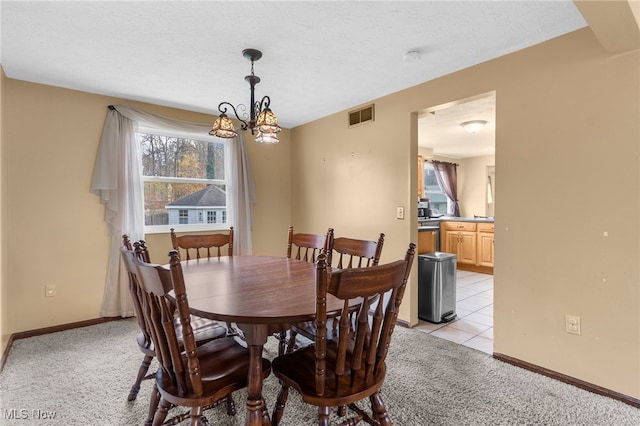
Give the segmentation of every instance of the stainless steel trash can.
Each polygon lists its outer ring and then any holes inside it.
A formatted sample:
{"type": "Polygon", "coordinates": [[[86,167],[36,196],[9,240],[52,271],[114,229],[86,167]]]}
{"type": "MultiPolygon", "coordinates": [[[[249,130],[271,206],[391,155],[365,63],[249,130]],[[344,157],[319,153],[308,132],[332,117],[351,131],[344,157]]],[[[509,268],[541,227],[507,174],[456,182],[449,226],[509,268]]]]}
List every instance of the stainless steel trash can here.
{"type": "Polygon", "coordinates": [[[456,316],[456,276],[457,258],[455,254],[440,252],[433,252],[418,256],[418,318],[435,323],[447,322],[453,320],[456,316]]]}

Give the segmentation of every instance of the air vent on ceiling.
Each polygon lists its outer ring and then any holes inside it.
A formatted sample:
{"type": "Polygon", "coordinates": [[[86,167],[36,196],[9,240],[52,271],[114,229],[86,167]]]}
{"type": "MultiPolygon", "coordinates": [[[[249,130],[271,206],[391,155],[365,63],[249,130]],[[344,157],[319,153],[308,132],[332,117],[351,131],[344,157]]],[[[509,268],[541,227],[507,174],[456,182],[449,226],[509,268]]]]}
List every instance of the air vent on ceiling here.
{"type": "Polygon", "coordinates": [[[369,105],[357,110],[351,111],[348,113],[349,117],[349,127],[351,127],[360,124],[372,122],[374,121],[374,104],[369,105]]]}

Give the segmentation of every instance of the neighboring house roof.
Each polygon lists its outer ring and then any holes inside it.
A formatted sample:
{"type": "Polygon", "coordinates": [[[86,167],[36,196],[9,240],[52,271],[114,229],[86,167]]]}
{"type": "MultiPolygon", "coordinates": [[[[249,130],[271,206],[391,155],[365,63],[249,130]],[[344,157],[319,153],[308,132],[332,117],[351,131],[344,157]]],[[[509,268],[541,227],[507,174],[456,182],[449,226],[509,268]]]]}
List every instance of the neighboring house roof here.
{"type": "Polygon", "coordinates": [[[214,185],[209,185],[201,190],[188,195],[167,205],[167,208],[174,207],[195,207],[218,206],[226,206],[226,193],[222,190],[214,185]]]}

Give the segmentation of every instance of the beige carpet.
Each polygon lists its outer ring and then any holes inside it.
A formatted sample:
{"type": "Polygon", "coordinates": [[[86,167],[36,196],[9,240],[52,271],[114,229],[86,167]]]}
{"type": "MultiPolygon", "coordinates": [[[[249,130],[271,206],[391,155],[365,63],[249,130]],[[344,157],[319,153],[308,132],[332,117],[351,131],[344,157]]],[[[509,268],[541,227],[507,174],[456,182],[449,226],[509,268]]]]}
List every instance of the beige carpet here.
{"type": "MultiPolygon", "coordinates": [[[[495,360],[487,354],[446,341],[416,330],[397,328],[392,342],[387,379],[383,388],[383,397],[395,425],[570,425],[609,426],[640,425],[640,410],[624,404],[495,360]]],[[[136,401],[127,403],[127,395],[142,358],[135,344],[137,330],[135,320],[122,320],[78,329],[15,341],[0,379],[0,425],[83,425],[102,426],[141,425],[145,419],[152,383],[146,380],[136,401]]],[[[292,390],[283,420],[282,426],[316,425],[316,409],[302,404],[296,393],[292,390]]],[[[234,394],[239,413],[234,417],[226,416],[223,406],[207,411],[208,420],[214,425],[244,425],[244,405],[246,394],[242,391],[234,394]]],[[[279,387],[275,379],[270,377],[265,380],[264,395],[271,411],[279,387]]],[[[265,357],[274,357],[277,351],[277,341],[271,337],[265,348],[265,357]]]]}

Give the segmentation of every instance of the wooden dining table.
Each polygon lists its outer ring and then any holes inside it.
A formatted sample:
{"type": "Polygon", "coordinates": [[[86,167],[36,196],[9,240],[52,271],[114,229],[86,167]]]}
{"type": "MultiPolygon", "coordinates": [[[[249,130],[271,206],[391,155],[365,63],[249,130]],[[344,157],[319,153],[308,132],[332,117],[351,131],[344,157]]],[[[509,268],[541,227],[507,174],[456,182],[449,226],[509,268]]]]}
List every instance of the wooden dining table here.
{"type": "MultiPolygon", "coordinates": [[[[261,360],[263,348],[269,335],[287,330],[291,324],[313,320],[315,316],[316,305],[315,264],[284,257],[254,256],[229,256],[196,260],[182,261],[182,265],[188,300],[191,312],[195,315],[220,321],[236,323],[244,335],[250,355],[250,366],[248,374],[247,425],[257,425],[270,424],[269,414],[262,415],[262,391],[263,377],[261,360]]],[[[327,303],[328,312],[338,313],[342,307],[342,302],[328,294],[327,303]]]]}

